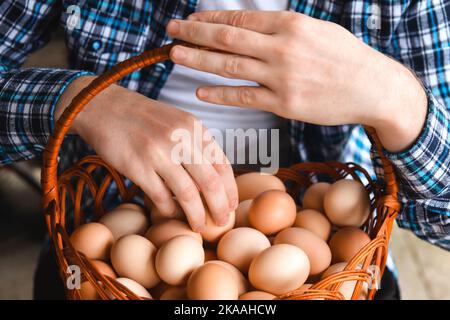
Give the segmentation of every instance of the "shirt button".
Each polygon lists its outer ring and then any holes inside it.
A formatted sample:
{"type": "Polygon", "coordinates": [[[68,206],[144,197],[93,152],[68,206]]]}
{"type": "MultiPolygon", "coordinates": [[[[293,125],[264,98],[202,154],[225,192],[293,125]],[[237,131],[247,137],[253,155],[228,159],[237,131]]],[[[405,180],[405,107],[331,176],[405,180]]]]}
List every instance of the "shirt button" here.
{"type": "Polygon", "coordinates": [[[101,47],[101,42],[98,40],[96,40],[92,42],[91,47],[92,49],[96,51],[100,49],[101,47]]]}

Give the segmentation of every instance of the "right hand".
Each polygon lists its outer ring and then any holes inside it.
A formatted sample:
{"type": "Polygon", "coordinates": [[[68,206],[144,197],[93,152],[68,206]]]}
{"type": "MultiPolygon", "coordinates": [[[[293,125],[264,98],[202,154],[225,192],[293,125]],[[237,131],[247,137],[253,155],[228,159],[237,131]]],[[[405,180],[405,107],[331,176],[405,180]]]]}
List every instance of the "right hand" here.
{"type": "MultiPolygon", "coordinates": [[[[213,162],[204,157],[200,144],[194,141],[194,123],[198,120],[190,114],[173,107],[148,98],[140,94],[117,85],[112,85],[89,102],[76,118],[72,126],[72,132],[79,135],[96,151],[99,156],[140,187],[154,203],[161,213],[170,218],[175,212],[176,205],[172,196],[172,192],[182,207],[193,230],[199,232],[203,230],[205,225],[205,210],[200,193],[201,193],[215,222],[223,226],[228,220],[229,213],[237,207],[238,201],[237,189],[230,163],[219,146],[214,142],[216,157],[226,161],[213,162]],[[189,145],[185,145],[183,150],[192,154],[195,147],[202,158],[200,162],[178,163],[172,159],[172,149],[180,142],[171,140],[172,132],[177,129],[187,130],[192,138],[189,145]]],[[[83,76],[73,81],[65,91],[58,102],[55,112],[56,121],[73,98],[77,94],[92,81],[93,76],[83,76]]]]}

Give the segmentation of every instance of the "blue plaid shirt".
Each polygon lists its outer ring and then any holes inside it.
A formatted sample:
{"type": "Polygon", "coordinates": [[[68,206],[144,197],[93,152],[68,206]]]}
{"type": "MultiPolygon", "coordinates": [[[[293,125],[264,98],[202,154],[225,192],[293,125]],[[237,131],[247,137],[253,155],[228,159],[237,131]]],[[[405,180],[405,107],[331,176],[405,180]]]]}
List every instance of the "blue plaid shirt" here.
{"type": "MultiPolygon", "coordinates": [[[[62,92],[75,78],[87,73],[103,73],[117,63],[141,52],[171,42],[165,32],[165,26],[171,18],[184,18],[195,11],[197,0],[81,0],[1,0],[0,8],[0,165],[40,156],[53,128],[53,110],[62,92]],[[70,55],[70,70],[34,68],[26,69],[21,68],[28,55],[46,44],[58,23],[65,31],[66,42],[70,55]],[[78,5],[80,9],[80,28],[67,28],[68,10],[69,5],[78,5]]],[[[425,126],[419,138],[407,151],[394,154],[385,152],[396,168],[400,184],[400,197],[402,208],[397,220],[400,226],[411,230],[421,238],[450,250],[450,123],[449,119],[450,99],[450,2],[446,0],[401,0],[397,1],[353,0],[290,0],[290,9],[319,19],[331,21],[342,25],[367,44],[411,68],[427,88],[429,107],[425,126]],[[381,29],[368,28],[371,4],[378,4],[381,10],[381,29]]],[[[366,167],[371,167],[370,144],[359,126],[344,126],[328,127],[292,122],[291,137],[296,153],[295,161],[325,161],[330,160],[355,161],[366,167]]],[[[170,61],[132,73],[120,81],[122,85],[156,100],[173,67],[170,61]]],[[[78,138],[67,139],[63,147],[65,159],[73,161],[90,151],[78,138]]],[[[379,162],[372,157],[376,174],[382,179],[379,162]]]]}

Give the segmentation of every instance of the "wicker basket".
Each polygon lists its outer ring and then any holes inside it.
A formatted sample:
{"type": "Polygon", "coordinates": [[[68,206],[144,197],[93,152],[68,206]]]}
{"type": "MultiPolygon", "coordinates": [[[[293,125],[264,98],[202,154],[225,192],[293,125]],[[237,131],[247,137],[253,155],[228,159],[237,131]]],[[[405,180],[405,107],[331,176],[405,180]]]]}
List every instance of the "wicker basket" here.
{"type": "MultiPolygon", "coordinates": [[[[61,144],[75,117],[90,100],[100,92],[126,75],[141,68],[169,59],[169,53],[173,44],[146,52],[118,64],[109,71],[94,80],[76,96],[55,125],[54,131],[48,142],[44,155],[44,165],[42,173],[43,203],[46,222],[53,244],[62,279],[66,282],[70,275],[66,271],[69,265],[78,265],[82,272],[82,281],[90,281],[102,299],[140,299],[121,284],[99,273],[82,253],[76,251],[71,244],[67,230],[66,213],[66,203],[70,201],[74,211],[72,227],[85,223],[85,217],[81,209],[87,192],[93,201],[94,218],[98,218],[104,213],[103,202],[106,191],[112,183],[116,184],[121,200],[125,202],[132,202],[139,190],[137,186],[126,187],[124,177],[97,156],[88,156],[66,171],[58,178],[57,174],[58,160],[61,144]],[[93,176],[99,169],[106,173],[101,183],[97,183],[93,176]]],[[[388,254],[388,244],[394,220],[399,208],[397,197],[397,185],[392,165],[383,155],[380,142],[373,128],[366,128],[383,164],[385,181],[381,182],[373,181],[364,169],[355,164],[329,163],[303,163],[279,170],[277,176],[287,183],[290,195],[297,196],[316,179],[317,175],[326,176],[332,181],[351,177],[359,182],[361,176],[368,180],[366,187],[371,197],[371,215],[362,228],[372,239],[348,264],[344,271],[333,274],[316,283],[306,291],[292,291],[277,298],[282,299],[303,300],[310,299],[340,300],[345,299],[338,290],[345,281],[358,281],[351,299],[358,299],[364,282],[370,285],[366,299],[373,299],[376,289],[373,285],[372,267],[377,266],[382,276],[388,254]]],[[[66,289],[68,299],[81,299],[80,291],[66,289]]]]}

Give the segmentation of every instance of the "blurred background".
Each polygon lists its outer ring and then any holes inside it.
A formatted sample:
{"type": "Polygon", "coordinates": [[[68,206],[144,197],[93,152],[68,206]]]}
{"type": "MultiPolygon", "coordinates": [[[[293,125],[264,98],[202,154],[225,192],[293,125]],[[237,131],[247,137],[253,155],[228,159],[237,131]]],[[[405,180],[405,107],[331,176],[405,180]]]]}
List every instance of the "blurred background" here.
{"type": "MultiPolygon", "coordinates": [[[[46,231],[44,226],[40,203],[39,183],[40,177],[40,161],[31,161],[17,164],[12,167],[0,168],[0,299],[32,299],[33,276],[40,248],[46,231]]],[[[402,295],[402,299],[450,299],[450,252],[445,251],[420,240],[409,232],[395,228],[391,244],[394,259],[397,265],[402,295]]],[[[63,36],[57,32],[54,38],[46,47],[32,55],[28,60],[25,67],[37,66],[42,67],[66,67],[66,53],[63,36]]]]}

